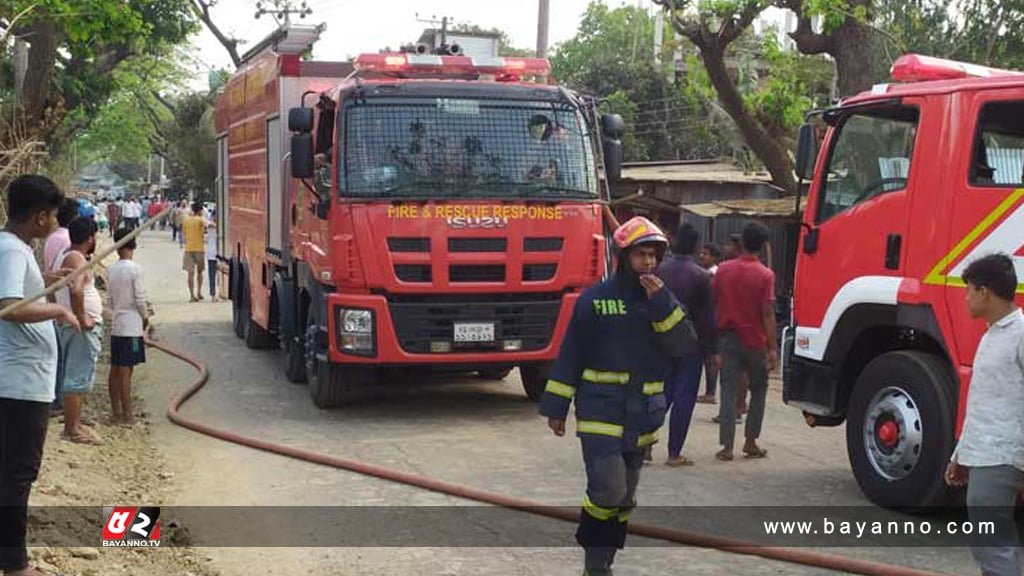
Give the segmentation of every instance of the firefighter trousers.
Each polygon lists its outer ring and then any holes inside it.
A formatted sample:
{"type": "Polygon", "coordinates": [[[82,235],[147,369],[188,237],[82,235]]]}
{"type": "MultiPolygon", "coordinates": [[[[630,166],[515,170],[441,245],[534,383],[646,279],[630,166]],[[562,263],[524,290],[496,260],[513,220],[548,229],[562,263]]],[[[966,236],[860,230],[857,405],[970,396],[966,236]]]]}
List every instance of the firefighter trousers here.
{"type": "Polygon", "coordinates": [[[610,574],[610,568],[617,550],[624,547],[629,516],[636,504],[635,495],[643,462],[643,450],[623,451],[621,439],[581,437],[581,442],[587,478],[587,488],[576,537],[579,544],[584,548],[586,574],[593,576],[610,574]]]}

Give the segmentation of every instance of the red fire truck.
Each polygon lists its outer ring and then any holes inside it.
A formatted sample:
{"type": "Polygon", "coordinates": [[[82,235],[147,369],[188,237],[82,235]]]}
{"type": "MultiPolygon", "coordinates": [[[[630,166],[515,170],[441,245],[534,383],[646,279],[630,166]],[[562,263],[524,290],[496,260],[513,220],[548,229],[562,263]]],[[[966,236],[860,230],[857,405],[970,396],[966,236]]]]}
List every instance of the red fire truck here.
{"type": "MultiPolygon", "coordinates": [[[[1024,74],[913,55],[898,58],[890,71],[894,82],[851,98],[821,114],[827,128],[813,173],[797,264],[792,321],[784,336],[784,399],[802,410],[810,425],[833,426],[845,421],[849,460],[860,488],[873,502],[889,506],[920,506],[940,503],[949,496],[941,478],[963,421],[973,358],[985,324],[968,316],[962,270],[975,258],[999,251],[1014,256],[1018,277],[1024,276],[1024,74]]],[[[797,158],[797,172],[803,175],[816,154],[816,130],[809,124],[801,129],[797,158]]]]}
{"type": "Polygon", "coordinates": [[[251,348],[282,347],[285,376],[293,382],[307,381],[314,404],[325,408],[347,402],[363,387],[398,369],[460,370],[500,378],[518,366],[527,395],[535,400],[545,387],[547,366],[555,357],[580,291],[601,278],[608,266],[603,220],[608,191],[598,167],[614,179],[621,167],[621,117],[597,115],[594,101],[559,87],[526,81],[550,74],[546,59],[489,58],[413,53],[366,54],[346,64],[302,60],[322,29],[290,26],[251,51],[217,102],[222,259],[229,267],[235,331],[251,348]]]}

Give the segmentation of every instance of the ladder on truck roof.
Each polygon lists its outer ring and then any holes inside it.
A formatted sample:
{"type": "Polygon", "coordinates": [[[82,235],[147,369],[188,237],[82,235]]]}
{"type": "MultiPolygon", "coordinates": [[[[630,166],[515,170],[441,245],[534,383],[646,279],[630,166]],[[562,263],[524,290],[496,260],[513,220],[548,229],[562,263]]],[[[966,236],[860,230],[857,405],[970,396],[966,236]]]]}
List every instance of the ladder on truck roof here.
{"type": "Polygon", "coordinates": [[[303,25],[287,23],[281,26],[242,55],[241,62],[243,64],[270,48],[279,54],[301,54],[307,52],[320,37],[321,33],[326,29],[326,23],[315,25],[303,25]]]}

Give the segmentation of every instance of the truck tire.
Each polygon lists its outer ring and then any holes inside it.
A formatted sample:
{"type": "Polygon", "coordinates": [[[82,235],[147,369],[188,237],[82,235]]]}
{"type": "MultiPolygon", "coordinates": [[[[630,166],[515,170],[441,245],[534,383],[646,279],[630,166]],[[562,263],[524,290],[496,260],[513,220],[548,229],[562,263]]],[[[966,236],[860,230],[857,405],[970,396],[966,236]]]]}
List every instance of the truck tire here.
{"type": "Polygon", "coordinates": [[[549,366],[520,366],[519,369],[521,379],[524,390],[529,400],[535,402],[539,401],[545,389],[549,370],[549,366]]]}
{"type": "Polygon", "coordinates": [[[477,376],[482,379],[489,380],[503,380],[512,372],[512,367],[495,367],[477,371],[477,376]]]}
{"type": "Polygon", "coordinates": [[[306,329],[305,348],[305,368],[310,396],[315,406],[322,409],[330,409],[350,402],[355,396],[357,387],[351,378],[346,377],[345,368],[317,358],[317,353],[322,351],[317,344],[317,333],[319,329],[310,313],[310,321],[306,329]]]}
{"type": "Polygon", "coordinates": [[[304,339],[300,338],[282,338],[282,342],[284,369],[287,380],[293,383],[300,384],[307,382],[306,364],[305,353],[303,343],[304,339]]]}
{"type": "Polygon", "coordinates": [[[236,294],[232,295],[232,325],[235,335],[239,338],[244,338],[245,334],[244,329],[244,319],[247,312],[244,308],[243,296],[240,292],[236,294]]]}
{"type": "Polygon", "coordinates": [[[941,505],[949,501],[952,494],[943,481],[943,474],[953,449],[956,380],[943,360],[931,354],[917,351],[897,351],[884,354],[871,361],[864,369],[856,381],[847,412],[847,448],[852,471],[862,491],[872,502],[884,507],[907,508],[941,505]]]}
{"type": "Polygon", "coordinates": [[[251,298],[247,295],[244,300],[245,304],[241,311],[242,322],[243,326],[243,336],[246,346],[251,349],[266,349],[272,347],[273,343],[273,335],[254,321],[251,315],[251,298]]]}

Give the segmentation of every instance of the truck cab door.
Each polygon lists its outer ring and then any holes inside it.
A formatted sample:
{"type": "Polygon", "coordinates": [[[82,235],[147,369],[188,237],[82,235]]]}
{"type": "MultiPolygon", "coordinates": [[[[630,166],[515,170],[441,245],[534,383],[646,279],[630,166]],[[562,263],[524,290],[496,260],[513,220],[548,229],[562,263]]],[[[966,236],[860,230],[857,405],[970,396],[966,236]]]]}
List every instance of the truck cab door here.
{"type": "Polygon", "coordinates": [[[843,313],[860,304],[895,304],[905,265],[904,256],[909,215],[909,193],[919,166],[916,142],[920,115],[918,103],[908,97],[901,102],[887,102],[830,113],[825,119],[832,125],[816,170],[817,175],[803,219],[805,231],[797,264],[794,316],[796,323],[794,354],[810,360],[823,361],[843,313]]]}
{"type": "MultiPolygon", "coordinates": [[[[938,254],[946,254],[933,266],[925,283],[945,286],[945,300],[953,331],[960,366],[972,366],[979,341],[985,329],[984,322],[970,317],[965,300],[965,284],[961,275],[971,262],[988,254],[1001,253],[1012,256],[1019,282],[1024,282],[1024,158],[1024,90],[1017,88],[963,93],[959,95],[959,108],[964,130],[957,145],[957,156],[950,164],[951,173],[946,178],[955,188],[950,225],[951,231],[949,242],[938,254]]],[[[1023,303],[1021,284],[1018,284],[1017,301],[1023,303]]]]}

